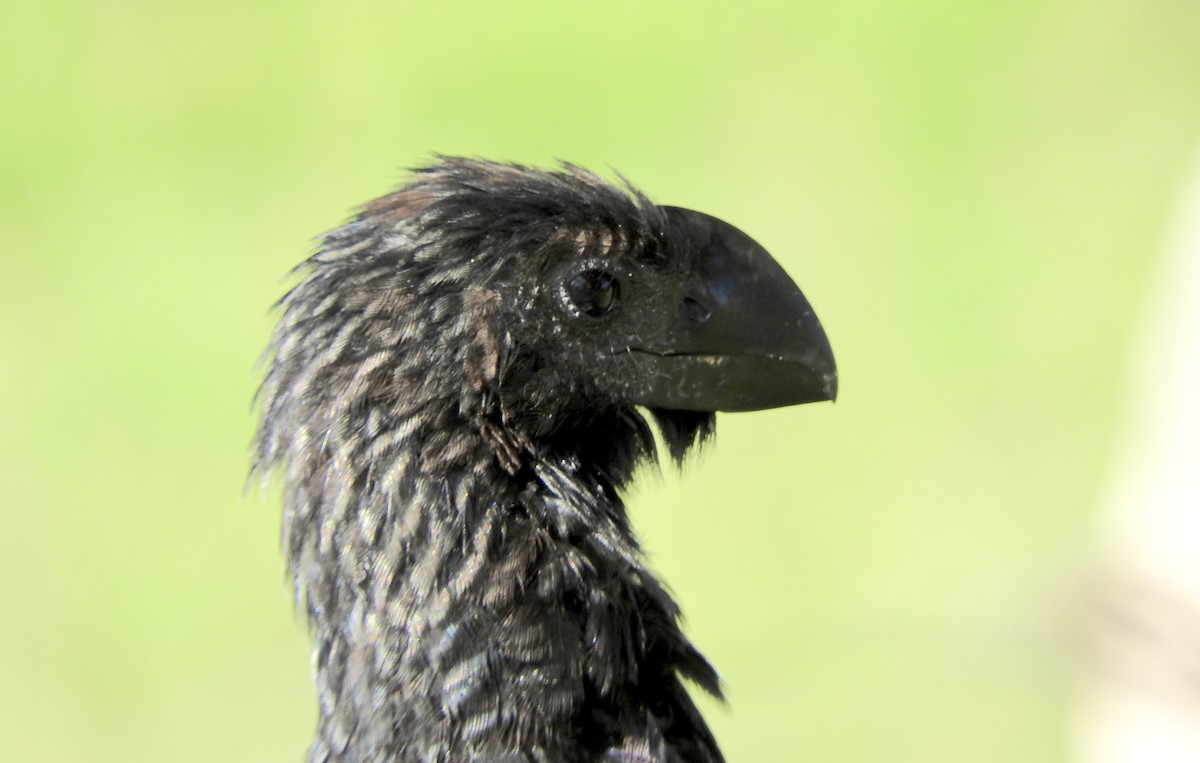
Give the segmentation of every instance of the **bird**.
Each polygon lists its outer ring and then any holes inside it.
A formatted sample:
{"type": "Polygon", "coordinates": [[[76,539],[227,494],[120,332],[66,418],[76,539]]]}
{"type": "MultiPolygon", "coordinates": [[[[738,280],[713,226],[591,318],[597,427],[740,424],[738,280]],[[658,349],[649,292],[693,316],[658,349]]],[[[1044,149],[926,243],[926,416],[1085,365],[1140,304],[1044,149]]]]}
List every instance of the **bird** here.
{"type": "Polygon", "coordinates": [[[594,763],[721,763],[724,759],[685,682],[721,698],[719,675],[680,629],[680,608],[649,566],[630,525],[622,494],[640,463],[656,462],[662,446],[676,463],[714,433],[715,414],[835,400],[838,374],[826,332],[799,288],[765,249],[736,227],[701,212],[656,204],[628,181],[611,182],[567,162],[549,169],[470,158],[437,156],[320,240],[276,308],[279,317],[265,356],[251,472],[282,481],[282,544],[288,574],[312,635],[318,717],[309,763],[594,763]]]}

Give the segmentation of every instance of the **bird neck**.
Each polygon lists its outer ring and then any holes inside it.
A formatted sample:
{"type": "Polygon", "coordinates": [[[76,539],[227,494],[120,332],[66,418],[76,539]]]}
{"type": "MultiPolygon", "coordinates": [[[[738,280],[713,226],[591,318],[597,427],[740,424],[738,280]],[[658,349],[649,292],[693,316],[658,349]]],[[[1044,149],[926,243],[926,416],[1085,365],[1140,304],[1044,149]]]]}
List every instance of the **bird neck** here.
{"type": "MultiPolygon", "coordinates": [[[[379,411],[364,412],[349,442],[328,432],[323,450],[304,475],[290,474],[284,521],[284,540],[289,566],[312,625],[321,715],[312,759],[370,760],[394,746],[395,730],[429,726],[431,718],[453,717],[453,691],[445,691],[445,680],[461,665],[456,634],[485,631],[519,612],[530,619],[531,643],[553,644],[563,639],[560,631],[541,632],[593,595],[601,580],[628,582],[613,595],[622,608],[636,609],[634,585],[652,584],[663,620],[673,622],[673,605],[644,568],[616,486],[628,477],[646,444],[619,439],[641,436],[622,421],[576,422],[549,439],[541,451],[531,450],[510,434],[500,440],[496,427],[461,417],[452,407],[444,406],[394,421],[379,411]]],[[[627,656],[625,667],[606,666],[605,687],[636,671],[636,644],[647,641],[635,617],[605,638],[627,656]]],[[[582,656],[573,652],[547,659],[548,664],[582,664],[582,656]]]]}

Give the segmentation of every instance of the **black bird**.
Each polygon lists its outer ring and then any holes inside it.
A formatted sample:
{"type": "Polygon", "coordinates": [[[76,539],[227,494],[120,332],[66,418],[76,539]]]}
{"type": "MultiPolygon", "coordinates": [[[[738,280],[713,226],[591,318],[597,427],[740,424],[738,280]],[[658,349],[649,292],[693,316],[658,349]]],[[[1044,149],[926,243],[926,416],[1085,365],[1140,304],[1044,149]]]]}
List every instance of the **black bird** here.
{"type": "Polygon", "coordinates": [[[649,418],[676,461],[714,430],[714,412],[759,409],[835,398],[836,368],[825,333],[800,291],[765,250],[736,228],[699,212],[653,204],[633,187],[618,188],[572,165],[552,171],[447,157],[419,171],[398,191],[368,203],[354,219],[325,236],[297,286],[284,297],[262,389],[254,468],[265,473],[278,464],[285,476],[283,538],[288,568],[313,630],[319,717],[312,762],[718,763],[723,755],[680,680],[686,678],[719,697],[719,677],[678,628],[679,609],[643,560],[619,494],[638,464],[656,454],[649,418]]]}

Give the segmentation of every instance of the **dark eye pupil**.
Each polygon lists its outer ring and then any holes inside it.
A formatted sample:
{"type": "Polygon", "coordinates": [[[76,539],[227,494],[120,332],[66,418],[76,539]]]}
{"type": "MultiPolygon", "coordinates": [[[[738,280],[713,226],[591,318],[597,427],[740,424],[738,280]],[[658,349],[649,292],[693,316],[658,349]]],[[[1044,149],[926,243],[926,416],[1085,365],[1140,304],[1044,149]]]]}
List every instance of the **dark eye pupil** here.
{"type": "Polygon", "coordinates": [[[618,283],[612,275],[603,271],[595,270],[587,270],[576,275],[567,283],[567,291],[570,298],[580,311],[589,316],[598,317],[608,313],[616,304],[619,294],[618,283]]]}

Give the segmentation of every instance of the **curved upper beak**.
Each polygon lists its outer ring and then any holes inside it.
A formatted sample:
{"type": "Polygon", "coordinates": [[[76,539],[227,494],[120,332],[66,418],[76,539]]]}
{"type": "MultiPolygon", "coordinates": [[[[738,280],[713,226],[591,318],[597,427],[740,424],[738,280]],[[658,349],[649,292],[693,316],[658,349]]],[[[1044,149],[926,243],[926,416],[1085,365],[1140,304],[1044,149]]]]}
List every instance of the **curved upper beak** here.
{"type": "Polygon", "coordinates": [[[631,348],[631,359],[638,366],[637,403],[651,407],[704,411],[746,411],[837,399],[836,363],[825,331],[800,289],[763,247],[738,229],[714,217],[682,208],[664,207],[673,245],[690,247],[700,286],[684,300],[689,303],[680,320],[670,322],[663,330],[643,339],[643,346],[631,348]]]}

